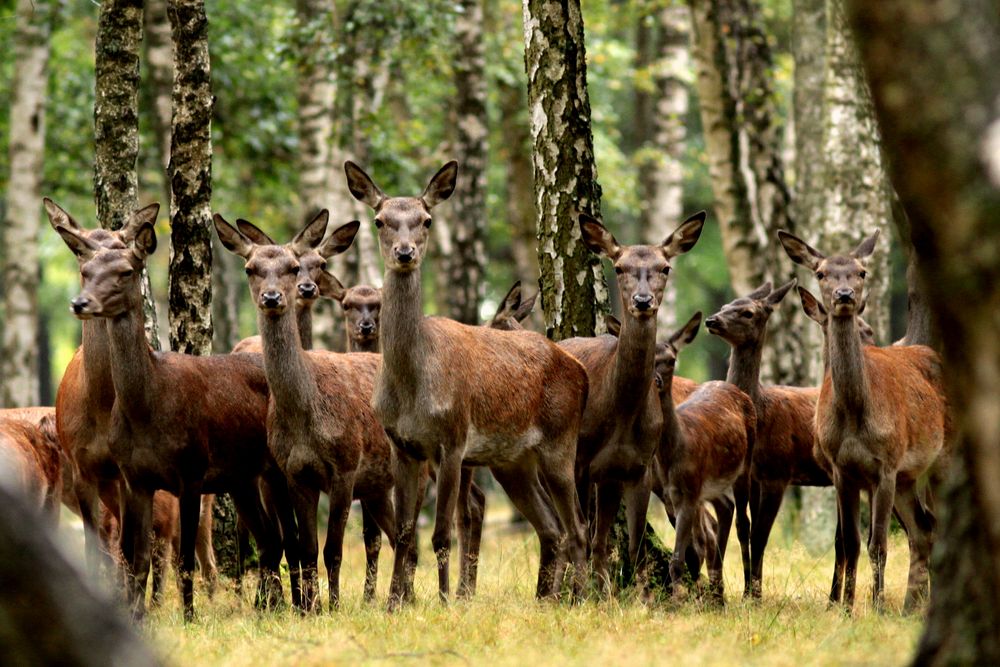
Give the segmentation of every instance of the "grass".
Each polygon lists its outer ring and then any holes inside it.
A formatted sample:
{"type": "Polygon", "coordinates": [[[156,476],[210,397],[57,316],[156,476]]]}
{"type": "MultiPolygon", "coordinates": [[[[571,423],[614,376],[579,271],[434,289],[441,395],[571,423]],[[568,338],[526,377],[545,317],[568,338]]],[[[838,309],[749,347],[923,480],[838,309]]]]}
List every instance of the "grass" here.
{"type": "MultiPolygon", "coordinates": [[[[379,602],[371,607],[361,602],[364,554],[357,517],[352,516],[341,581],[343,600],[340,611],[304,618],[288,610],[259,614],[228,589],[210,599],[196,583],[197,620],[186,627],[182,622],[178,595],[172,586],[164,606],[150,614],[146,631],[164,659],[175,665],[316,665],[360,663],[531,665],[536,664],[753,664],[780,665],[827,664],[901,664],[907,661],[920,634],[921,618],[900,615],[908,562],[906,543],[899,535],[892,536],[887,571],[888,611],[879,615],[869,607],[870,568],[863,553],[860,564],[859,600],[853,617],[827,607],[826,601],[833,551],[815,556],[775,530],[765,566],[764,600],[755,604],[742,602],[742,570],[736,538],[731,541],[726,566],[727,605],[724,609],[708,608],[695,600],[679,605],[648,605],[634,600],[593,602],[572,606],[537,602],[532,598],[537,565],[537,542],[532,532],[513,532],[501,518],[490,521],[484,535],[477,597],[441,606],[436,599],[436,569],[424,535],[416,585],[419,603],[391,616],[383,611],[391,568],[391,549],[384,547],[380,563],[379,602]]],[[[453,551],[453,572],[457,571],[457,554],[453,551]]],[[[673,535],[656,527],[672,543],[673,535]]],[[[326,603],[325,579],[320,583],[326,603]]]]}

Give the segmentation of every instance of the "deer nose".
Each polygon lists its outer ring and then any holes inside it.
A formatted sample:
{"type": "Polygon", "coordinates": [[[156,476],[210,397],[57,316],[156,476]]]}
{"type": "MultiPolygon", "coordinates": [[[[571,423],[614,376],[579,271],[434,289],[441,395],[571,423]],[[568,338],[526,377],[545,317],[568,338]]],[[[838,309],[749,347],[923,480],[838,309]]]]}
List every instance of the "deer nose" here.
{"type": "Polygon", "coordinates": [[[311,299],[315,297],[317,293],[317,285],[311,282],[309,283],[303,283],[298,285],[298,292],[301,297],[307,299],[311,299]]]}
{"type": "Polygon", "coordinates": [[[415,257],[415,248],[407,246],[398,248],[395,252],[396,258],[401,264],[409,264],[415,257]]]}
{"type": "Polygon", "coordinates": [[[706,328],[711,329],[719,325],[719,319],[715,316],[711,316],[705,320],[706,328]]]}
{"type": "Polygon", "coordinates": [[[653,305],[653,299],[652,295],[644,294],[641,294],[633,296],[633,302],[636,308],[640,311],[646,311],[651,309],[653,305]]]}
{"type": "Polygon", "coordinates": [[[79,314],[83,312],[90,303],[90,299],[86,297],[82,296],[77,296],[71,300],[71,308],[74,314],[79,314]]]}
{"type": "Polygon", "coordinates": [[[280,305],[282,300],[282,296],[280,292],[274,291],[267,291],[262,293],[261,298],[261,304],[267,308],[274,308],[280,305]]]}
{"type": "Polygon", "coordinates": [[[848,303],[852,302],[855,294],[854,290],[850,288],[839,288],[834,291],[834,296],[838,304],[839,303],[848,303]]]}
{"type": "Polygon", "coordinates": [[[375,323],[368,321],[364,321],[360,323],[359,328],[360,332],[364,335],[370,335],[374,333],[375,329],[375,323]]]}

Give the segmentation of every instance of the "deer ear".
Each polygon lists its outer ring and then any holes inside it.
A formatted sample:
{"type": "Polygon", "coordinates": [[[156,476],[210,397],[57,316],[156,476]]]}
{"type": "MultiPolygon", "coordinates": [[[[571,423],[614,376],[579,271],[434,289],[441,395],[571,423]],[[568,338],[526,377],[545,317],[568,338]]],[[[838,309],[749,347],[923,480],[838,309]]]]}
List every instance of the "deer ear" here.
{"type": "Polygon", "coordinates": [[[427,208],[430,209],[449,198],[453,194],[457,183],[458,165],[457,161],[451,161],[442,166],[439,170],[431,179],[421,196],[421,198],[427,208]]]}
{"type": "Polygon", "coordinates": [[[375,210],[386,197],[374,182],[363,169],[351,161],[346,161],[344,166],[349,190],[356,199],[366,204],[375,210]]]}
{"type": "Polygon", "coordinates": [[[827,312],[822,304],[817,300],[813,294],[803,287],[799,286],[798,291],[803,310],[807,315],[811,319],[825,327],[827,323],[827,312]]]}
{"type": "Polygon", "coordinates": [[[584,213],[579,213],[579,220],[582,239],[587,248],[596,254],[603,256],[613,261],[621,255],[621,248],[611,232],[598,220],[584,213]]]}
{"type": "Polygon", "coordinates": [[[133,242],[133,254],[141,260],[154,253],[157,246],[157,242],[154,227],[152,223],[146,222],[140,226],[134,235],[133,242]]]}
{"type": "Polygon", "coordinates": [[[747,298],[753,300],[761,300],[771,294],[772,290],[772,281],[766,281],[766,282],[748,295],[747,298]]]}
{"type": "Polygon", "coordinates": [[[71,251],[82,260],[88,260],[98,248],[96,244],[80,233],[79,229],[60,226],[56,226],[55,230],[62,238],[71,251]]]}
{"type": "Polygon", "coordinates": [[[306,225],[303,229],[299,231],[290,243],[290,247],[297,255],[301,255],[318,246],[321,242],[325,234],[329,220],[329,211],[326,209],[321,209],[306,225]]]}
{"type": "Polygon", "coordinates": [[[254,243],[258,245],[277,245],[274,240],[252,223],[244,219],[237,219],[236,226],[240,232],[254,243]]]}
{"type": "Polygon", "coordinates": [[[519,322],[523,322],[531,313],[534,307],[537,296],[537,292],[529,297],[522,298],[520,304],[514,313],[514,318],[519,322]]]}
{"type": "Polygon", "coordinates": [[[59,227],[63,227],[77,230],[81,229],[79,224],[62,208],[46,196],[43,203],[51,225],[55,230],[59,227]]]}
{"type": "Polygon", "coordinates": [[[668,343],[678,352],[692,342],[695,338],[699,329],[702,317],[702,313],[698,310],[682,328],[677,331],[668,339],[668,343]]]}
{"type": "Polygon", "coordinates": [[[339,301],[343,300],[346,294],[346,290],[337,278],[331,273],[325,270],[320,272],[317,282],[321,296],[339,301]]]}
{"type": "Polygon", "coordinates": [[[231,252],[245,259],[248,259],[255,245],[253,241],[241,232],[228,223],[219,213],[213,215],[214,225],[219,239],[225,248],[231,252]]]}
{"type": "Polygon", "coordinates": [[[858,246],[851,254],[854,258],[862,261],[863,262],[871,256],[875,249],[880,232],[877,228],[872,235],[861,242],[858,246]]]}
{"type": "Polygon", "coordinates": [[[682,222],[662,243],[663,250],[668,258],[686,253],[694,247],[700,237],[706,218],[706,211],[700,211],[682,222]]]}
{"type": "Polygon", "coordinates": [[[521,281],[516,281],[502,300],[499,305],[495,314],[491,320],[492,325],[502,320],[513,317],[521,302],[521,281]]]}
{"type": "Polygon", "coordinates": [[[343,225],[334,230],[326,239],[322,241],[316,249],[319,254],[325,259],[344,252],[350,247],[354,239],[360,228],[360,221],[354,220],[343,225]]]}
{"type": "Polygon", "coordinates": [[[798,280],[794,278],[792,280],[773,291],[766,297],[767,304],[772,308],[781,302],[790,289],[796,286],[798,280]]]}
{"type": "Polygon", "coordinates": [[[609,315],[605,315],[605,325],[608,333],[613,336],[620,337],[621,329],[621,321],[613,315],[607,314],[609,315]]]}
{"type": "Polygon", "coordinates": [[[826,256],[813,248],[796,236],[782,230],[778,230],[778,237],[788,256],[796,263],[815,271],[819,264],[826,256]]]}
{"type": "Polygon", "coordinates": [[[126,243],[130,243],[134,241],[140,229],[147,225],[155,225],[156,220],[160,207],[159,203],[153,203],[132,213],[121,228],[121,234],[122,240],[126,243]]]}

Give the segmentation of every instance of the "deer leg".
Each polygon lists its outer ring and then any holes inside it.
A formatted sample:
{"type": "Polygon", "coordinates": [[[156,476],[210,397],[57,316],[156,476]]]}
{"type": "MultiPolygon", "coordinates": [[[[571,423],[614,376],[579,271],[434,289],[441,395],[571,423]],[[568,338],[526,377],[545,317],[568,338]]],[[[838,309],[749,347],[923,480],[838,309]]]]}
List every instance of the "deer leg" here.
{"type": "Polygon", "coordinates": [[[317,510],[319,499],[319,491],[307,485],[293,483],[290,488],[299,537],[298,549],[301,571],[301,608],[304,613],[319,611],[318,586],[318,561],[317,510]]]}
{"type": "Polygon", "coordinates": [[[201,489],[185,489],[180,496],[180,532],[181,536],[180,549],[180,576],[182,588],[182,598],[185,622],[191,622],[194,617],[193,592],[193,578],[195,562],[195,546],[200,513],[201,489]]]}
{"type": "Polygon", "coordinates": [[[201,512],[196,547],[196,555],[201,573],[207,585],[209,598],[213,597],[217,583],[218,575],[216,560],[212,541],[214,494],[202,495],[201,512]]]}
{"type": "MultiPolygon", "coordinates": [[[[587,542],[580,504],[577,494],[572,458],[568,456],[569,464],[561,460],[543,460],[540,469],[544,476],[544,481],[547,488],[547,497],[546,508],[550,504],[554,507],[565,536],[564,555],[560,560],[563,565],[567,562],[573,566],[570,590],[574,600],[582,599],[586,583],[586,574],[587,542]]],[[[563,578],[562,567],[558,567],[555,580],[560,586],[563,578]]],[[[576,439],[572,438],[563,451],[572,451],[576,443],[576,439]]]]}
{"type": "MultiPolygon", "coordinates": [[[[706,544],[707,549],[706,554],[712,598],[720,604],[724,604],[724,592],[723,565],[730,532],[732,527],[735,508],[734,502],[729,497],[722,497],[711,501],[718,519],[717,537],[715,546],[706,544]]],[[[703,525],[703,519],[698,517],[698,524],[703,525]]],[[[705,513],[704,507],[700,512],[705,513]]]]}
{"type": "Polygon", "coordinates": [[[364,591],[364,602],[369,603],[374,599],[376,592],[379,553],[381,549],[381,531],[374,516],[370,501],[362,499],[361,503],[362,515],[362,527],[366,558],[366,565],[364,591]]]}
{"type": "Polygon", "coordinates": [[[152,540],[151,558],[152,590],[150,604],[151,608],[159,607],[163,598],[166,574],[172,555],[172,546],[169,541],[155,535],[152,540]]]}
{"type": "Polygon", "coordinates": [[[126,491],[126,501],[123,508],[122,533],[122,544],[127,546],[129,558],[127,562],[128,599],[133,619],[139,621],[144,616],[147,581],[150,569],[151,530],[152,524],[152,494],[147,491],[126,491]]]}
{"type": "Polygon", "coordinates": [[[753,519],[750,539],[751,561],[751,587],[744,590],[744,597],[751,597],[759,600],[762,596],[762,577],[764,556],[771,531],[777,515],[780,509],[784,492],[787,486],[783,483],[775,484],[759,484],[759,497],[753,519]]]}
{"type": "MultiPolygon", "coordinates": [[[[676,533],[675,546],[670,565],[670,592],[675,595],[678,591],[676,585],[683,581],[685,566],[685,555],[692,544],[692,539],[694,531],[694,522],[699,520],[699,506],[695,504],[674,502],[676,513],[676,533]]],[[[697,581],[699,572],[695,572],[693,581],[697,581]]]]}
{"type": "MultiPolygon", "coordinates": [[[[276,468],[269,468],[265,473],[260,488],[262,498],[272,510],[267,517],[271,531],[276,535],[280,535],[280,544],[284,551],[289,571],[292,605],[299,610],[303,609],[301,595],[301,565],[299,551],[299,535],[291,494],[285,474],[276,468]]],[[[280,549],[276,555],[277,565],[280,569],[280,549]]]]}
{"type": "Polygon", "coordinates": [[[844,558],[844,588],[843,603],[848,611],[853,610],[856,584],[857,563],[860,551],[860,490],[856,484],[845,479],[835,471],[834,480],[838,496],[838,514],[840,518],[844,558]]]}
{"type": "Polygon", "coordinates": [[[458,485],[461,477],[463,447],[459,445],[442,457],[438,470],[437,481],[437,498],[435,524],[432,536],[432,545],[437,559],[439,586],[439,596],[442,602],[447,602],[449,594],[449,568],[452,526],[458,499],[458,485]]]}
{"type": "Polygon", "coordinates": [[[555,589],[554,574],[560,546],[561,533],[558,520],[548,507],[543,486],[534,467],[525,465],[512,469],[492,468],[493,473],[515,506],[525,517],[536,531],[540,544],[540,561],[536,592],[537,599],[554,598],[557,593],[555,589]]]}
{"type": "Polygon", "coordinates": [[[237,516],[236,525],[237,551],[237,565],[236,588],[238,595],[242,595],[243,589],[243,581],[246,569],[246,565],[251,551],[251,539],[250,532],[243,519],[237,516]]]}
{"type": "MultiPolygon", "coordinates": [[[[84,526],[84,532],[86,560],[88,571],[95,575],[100,574],[103,564],[110,573],[117,568],[110,554],[102,544],[100,537],[101,517],[99,495],[97,485],[81,479],[81,475],[77,474],[74,480],[73,489],[79,505],[84,526]]],[[[107,544],[108,550],[112,546],[107,544]]],[[[117,497],[117,488],[114,493],[117,497]]],[[[116,519],[121,519],[120,514],[116,519]]]]}
{"type": "Polygon", "coordinates": [[[394,554],[394,565],[388,605],[388,611],[398,610],[402,603],[408,599],[407,592],[412,590],[412,579],[414,572],[411,566],[414,558],[415,546],[416,517],[419,509],[418,494],[422,477],[422,462],[414,459],[397,447],[395,485],[396,547],[394,554]]]}
{"type": "Polygon", "coordinates": [[[752,574],[751,547],[750,543],[751,533],[750,517],[748,513],[748,506],[756,510],[760,494],[759,484],[751,478],[749,471],[745,471],[736,481],[733,488],[735,503],[735,518],[737,535],[741,550],[744,578],[744,596],[748,590],[752,590],[752,574]]]}
{"type": "Polygon", "coordinates": [[[647,470],[642,479],[636,483],[627,485],[624,492],[627,526],[629,540],[628,567],[636,578],[641,568],[642,546],[644,542],[648,508],[651,491],[651,482],[649,478],[649,471],[647,470]]]}
{"type": "Polygon", "coordinates": [[[340,597],[340,572],[342,561],[344,537],[351,504],[353,498],[354,474],[335,479],[329,493],[330,497],[330,506],[327,535],[323,553],[328,576],[329,608],[332,613],[339,607],[340,597]]]}
{"type": "Polygon", "coordinates": [[[837,522],[835,532],[835,563],[829,599],[831,605],[840,603],[843,595],[845,568],[846,566],[846,555],[844,547],[844,538],[843,521],[841,515],[841,511],[838,502],[837,513],[837,522]]]}
{"type": "Polygon", "coordinates": [[[887,555],[887,543],[889,524],[895,496],[896,479],[894,474],[881,476],[872,494],[872,515],[868,549],[873,571],[873,581],[872,598],[874,606],[880,611],[884,608],[884,574],[887,555]]]}
{"type": "Polygon", "coordinates": [[[485,493],[474,481],[475,468],[462,467],[459,506],[459,534],[461,546],[461,561],[459,585],[457,591],[457,598],[470,598],[475,595],[478,566],[478,561],[485,515],[486,498],[485,493]]]}
{"type": "Polygon", "coordinates": [[[917,494],[914,483],[908,480],[902,483],[898,479],[894,505],[895,513],[907,534],[910,557],[907,590],[904,605],[904,613],[910,613],[918,609],[928,596],[929,588],[928,562],[931,545],[930,535],[920,524],[919,514],[925,511],[917,494]]]}
{"type": "Polygon", "coordinates": [[[597,486],[597,506],[596,527],[593,548],[593,565],[600,589],[605,595],[612,591],[612,581],[608,570],[609,548],[609,537],[622,500],[623,492],[623,484],[616,482],[603,482],[597,486]]]}

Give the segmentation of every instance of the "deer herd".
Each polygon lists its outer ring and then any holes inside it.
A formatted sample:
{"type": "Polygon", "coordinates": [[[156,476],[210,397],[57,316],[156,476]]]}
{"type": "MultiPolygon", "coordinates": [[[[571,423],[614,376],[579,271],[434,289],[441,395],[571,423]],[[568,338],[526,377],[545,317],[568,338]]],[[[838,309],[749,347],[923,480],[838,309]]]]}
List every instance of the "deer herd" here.
{"type": "Polygon", "coordinates": [[[615,579],[609,568],[610,534],[622,502],[626,509],[629,563],[641,567],[650,493],[660,497],[677,532],[669,569],[672,595],[680,597],[706,564],[710,600],[724,601],[722,567],[734,520],[743,563],[745,597],[763,596],[763,553],[788,486],[835,486],[838,512],[830,602],[853,608],[860,544],[860,494],[865,491],[872,507],[867,547],[873,570],[873,604],[882,608],[889,516],[894,513],[909,539],[910,565],[904,609],[917,610],[929,592],[929,560],[935,525],[932,492],[947,460],[950,426],[938,354],[918,344],[877,347],[863,318],[866,261],[874,250],[877,233],[848,254],[827,256],[788,232],[778,236],[790,259],[815,273],[820,298],[798,286],[803,310],[823,328],[825,377],[820,387],[768,386],[759,379],[768,320],[794,286],[765,284],[704,319],[705,327],[732,347],[726,380],[697,383],[674,374],[677,357],[697,337],[701,312],[657,342],[657,315],[675,260],[695,247],[707,216],[692,215],[660,244],[623,246],[597,219],[579,214],[580,239],[591,251],[614,264],[623,319],[607,318],[609,334],[554,342],[520,325],[534,304],[514,285],[491,322],[479,327],[423,314],[421,267],[428,252],[433,209],[454,193],[459,165],[449,161],[417,197],[387,196],[357,164],[346,162],[347,187],[372,210],[385,271],[383,287],[344,286],[327,269],[327,260],[350,247],[361,225],[357,220],[328,231],[329,213],[322,210],[289,243],[279,244],[251,222],[213,217],[221,245],[243,259],[260,335],[240,342],[231,354],[195,356],[151,350],[144,331],[142,276],[156,245],[157,204],[135,211],[120,230],[86,229],[46,198],[48,220],[77,258],[81,287],[70,308],[82,322],[82,345],[65,371],[55,407],[0,411],[0,470],[53,521],[63,501],[84,519],[88,566],[115,575],[136,618],[144,613],[150,568],[155,602],[163,591],[163,570],[176,557],[185,619],[192,619],[195,560],[212,586],[216,572],[210,537],[212,494],[228,493],[260,552],[256,605],[273,608],[283,600],[280,561],[287,560],[293,606],[303,611],[320,610],[318,512],[321,493],[331,500],[323,556],[328,575],[327,603],[333,610],[341,599],[340,573],[350,506],[360,500],[366,559],[364,599],[374,599],[382,534],[395,552],[388,606],[392,610],[414,600],[418,518],[429,483],[437,485],[433,543],[441,600],[449,599],[452,528],[457,525],[460,559],[458,597],[474,595],[486,497],[473,478],[474,468],[486,466],[539,537],[538,598],[582,598],[593,575],[598,595],[609,593],[615,579]],[[345,313],[348,353],[312,349],[312,309],[319,297],[339,301],[345,313]]]}

